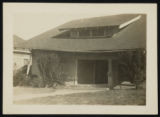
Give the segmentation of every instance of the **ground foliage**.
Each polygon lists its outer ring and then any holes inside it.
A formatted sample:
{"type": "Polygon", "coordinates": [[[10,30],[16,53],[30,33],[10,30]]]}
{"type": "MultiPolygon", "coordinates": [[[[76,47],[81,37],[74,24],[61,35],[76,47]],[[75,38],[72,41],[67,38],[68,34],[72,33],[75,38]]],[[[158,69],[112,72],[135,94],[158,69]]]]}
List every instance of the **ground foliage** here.
{"type": "Polygon", "coordinates": [[[28,79],[26,73],[27,69],[27,65],[25,65],[19,69],[15,72],[14,71],[13,78],[13,86],[28,86],[30,81],[29,77],[28,79]]]}
{"type": "Polygon", "coordinates": [[[61,67],[62,67],[60,59],[61,61],[61,59],[58,55],[54,53],[50,53],[50,54],[41,55],[38,59],[37,61],[39,70],[42,78],[43,87],[47,87],[46,86],[50,87],[54,87],[58,84],[63,84],[64,82],[64,81],[61,76],[62,72],[61,67]]]}
{"type": "Polygon", "coordinates": [[[137,50],[139,51],[135,51],[127,52],[119,53],[120,58],[119,61],[119,70],[120,74],[119,74],[120,76],[118,77],[121,77],[121,81],[125,81],[126,80],[130,81],[138,86],[141,83],[146,80],[146,54],[145,50],[137,50]]]}

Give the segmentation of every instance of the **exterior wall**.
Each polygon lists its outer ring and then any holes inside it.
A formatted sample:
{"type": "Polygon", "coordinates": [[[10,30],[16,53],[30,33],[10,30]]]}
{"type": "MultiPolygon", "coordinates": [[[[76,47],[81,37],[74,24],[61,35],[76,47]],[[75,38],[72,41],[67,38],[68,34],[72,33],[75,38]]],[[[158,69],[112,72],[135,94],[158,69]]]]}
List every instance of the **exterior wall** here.
{"type": "MultiPolygon", "coordinates": [[[[52,53],[55,53],[59,55],[62,59],[61,63],[62,65],[62,69],[61,69],[63,73],[65,73],[66,80],[66,84],[68,85],[72,85],[77,84],[77,71],[78,67],[77,64],[78,60],[108,60],[109,58],[113,58],[113,59],[115,58],[113,53],[104,54],[100,53],[95,54],[87,53],[67,53],[59,52],[49,51],[33,50],[32,53],[32,74],[37,75],[40,79],[41,77],[37,63],[37,61],[40,56],[44,56],[48,55],[52,53]]],[[[112,68],[113,74],[117,71],[114,70],[116,70],[116,66],[115,64],[112,68]]],[[[117,78],[115,74],[115,78],[113,80],[116,78],[117,78]]]]}
{"type": "Polygon", "coordinates": [[[31,61],[31,55],[27,53],[14,52],[13,55],[13,62],[14,60],[13,66],[15,71],[27,64],[31,61]]]}

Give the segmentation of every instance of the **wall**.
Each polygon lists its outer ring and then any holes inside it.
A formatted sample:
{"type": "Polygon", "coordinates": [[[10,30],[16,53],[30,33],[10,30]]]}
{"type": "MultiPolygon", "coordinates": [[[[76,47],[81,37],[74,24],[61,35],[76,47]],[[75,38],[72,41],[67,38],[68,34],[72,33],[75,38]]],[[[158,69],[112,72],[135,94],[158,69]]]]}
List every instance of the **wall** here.
{"type": "Polygon", "coordinates": [[[31,55],[26,53],[22,53],[14,52],[13,55],[13,63],[14,61],[13,66],[15,68],[13,68],[15,71],[27,64],[28,64],[26,60],[30,61],[31,59],[31,55]]]}

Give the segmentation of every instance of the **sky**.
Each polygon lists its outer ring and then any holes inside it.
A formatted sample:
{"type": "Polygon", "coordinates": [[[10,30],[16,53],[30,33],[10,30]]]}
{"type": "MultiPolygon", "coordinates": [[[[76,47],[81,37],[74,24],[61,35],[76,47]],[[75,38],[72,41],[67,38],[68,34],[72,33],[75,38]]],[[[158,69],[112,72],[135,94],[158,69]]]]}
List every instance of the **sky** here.
{"type": "Polygon", "coordinates": [[[124,6],[122,4],[121,9],[114,7],[112,6],[114,5],[100,4],[48,4],[48,6],[43,5],[42,7],[39,7],[40,5],[31,6],[33,5],[26,6],[28,5],[21,7],[23,6],[16,6],[17,9],[20,9],[20,11],[14,14],[13,19],[14,17],[13,30],[14,34],[26,40],[31,38],[50,29],[54,28],[57,26],[72,20],[77,19],[85,18],[102,16],[118,14],[125,13],[130,13],[134,11],[132,9],[130,10],[128,5],[128,10],[124,9],[123,10],[124,6]]]}

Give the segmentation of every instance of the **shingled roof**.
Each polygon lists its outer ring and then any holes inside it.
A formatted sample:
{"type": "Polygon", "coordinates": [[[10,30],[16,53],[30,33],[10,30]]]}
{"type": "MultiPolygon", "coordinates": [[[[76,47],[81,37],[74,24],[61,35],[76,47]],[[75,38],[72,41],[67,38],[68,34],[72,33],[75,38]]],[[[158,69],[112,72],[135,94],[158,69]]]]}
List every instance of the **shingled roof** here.
{"type": "MultiPolygon", "coordinates": [[[[21,46],[32,49],[49,50],[61,51],[74,52],[90,52],[105,51],[109,51],[126,50],[133,49],[146,48],[146,16],[142,14],[141,13],[141,18],[133,23],[129,25],[114,36],[112,38],[98,39],[65,39],[51,38],[53,37],[59,33],[60,33],[59,29],[63,29],[66,24],[60,26],[54,29],[50,30],[35,37],[20,45],[21,46]]],[[[117,21],[117,24],[120,24],[121,20],[119,22],[118,20],[120,19],[117,17],[121,15],[118,15],[113,17],[118,18],[118,19],[114,19],[114,21],[117,21]]],[[[122,19],[122,16],[128,17],[126,15],[122,15],[121,17],[122,19]]],[[[133,15],[130,14],[129,16],[131,17],[133,15]]],[[[134,18],[135,16],[135,14],[133,14],[134,18]]],[[[104,20],[103,16],[102,19],[103,20],[104,20]]],[[[90,20],[92,20],[91,17],[90,20]]],[[[99,19],[100,21],[100,16],[99,19]]]]}

